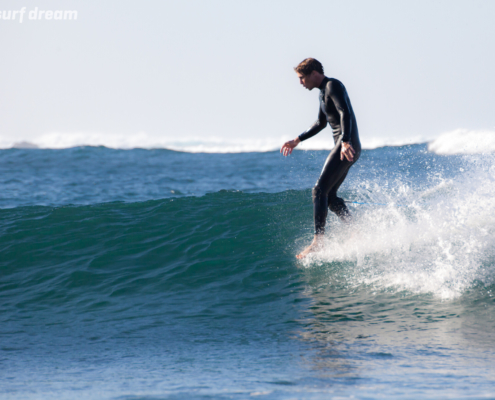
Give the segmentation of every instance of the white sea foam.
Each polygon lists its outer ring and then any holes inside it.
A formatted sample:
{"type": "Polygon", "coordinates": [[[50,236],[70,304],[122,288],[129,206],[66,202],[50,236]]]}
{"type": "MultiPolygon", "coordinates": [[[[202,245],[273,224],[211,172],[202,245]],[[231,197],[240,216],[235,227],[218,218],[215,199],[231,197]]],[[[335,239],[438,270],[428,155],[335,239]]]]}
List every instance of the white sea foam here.
{"type": "Polygon", "coordinates": [[[279,149],[285,138],[273,139],[228,140],[218,137],[198,137],[180,138],[160,137],[142,132],[134,134],[107,134],[78,132],[68,133],[59,133],[55,132],[41,135],[37,137],[28,139],[10,139],[0,137],[0,148],[26,148],[61,149],[82,146],[102,146],[115,149],[132,149],[136,148],[147,149],[166,149],[194,153],[228,153],[251,152],[265,152],[279,149]]]}
{"type": "Polygon", "coordinates": [[[440,136],[428,144],[428,150],[437,154],[445,155],[460,154],[474,154],[491,153],[495,152],[495,132],[486,130],[474,131],[463,129],[459,129],[454,131],[445,133],[440,136]]]}
{"type": "Polygon", "coordinates": [[[346,228],[334,220],[329,222],[334,228],[327,236],[327,242],[323,250],[304,261],[306,267],[336,262],[351,262],[354,266],[344,272],[349,283],[358,285],[365,284],[374,286],[378,289],[405,290],[415,293],[431,293],[443,299],[458,297],[477,282],[491,285],[495,271],[495,176],[494,156],[465,156],[465,170],[454,179],[440,179],[426,190],[414,190],[406,184],[400,185],[393,190],[376,187],[372,190],[382,203],[385,198],[389,206],[358,206],[354,207],[355,223],[346,228]],[[393,204],[400,201],[408,203],[408,207],[400,207],[393,204]]]}
{"type": "MultiPolygon", "coordinates": [[[[230,153],[253,152],[265,152],[279,150],[283,143],[292,138],[286,137],[255,139],[257,138],[233,139],[228,139],[217,137],[192,137],[178,138],[162,137],[141,132],[134,134],[108,134],[80,132],[65,133],[53,132],[42,134],[33,138],[10,138],[0,136],[0,148],[26,148],[61,149],[82,146],[103,146],[115,149],[131,149],[135,148],[150,149],[166,149],[194,153],[230,153]]],[[[362,137],[363,148],[370,149],[387,146],[398,146],[407,144],[422,143],[426,142],[426,138],[418,137],[402,140],[371,137],[362,137]]],[[[329,150],[333,148],[333,139],[330,132],[323,132],[298,146],[297,150],[329,150]]]]}
{"type": "MultiPolygon", "coordinates": [[[[265,152],[279,150],[282,144],[291,138],[287,136],[283,137],[258,139],[254,138],[236,139],[227,139],[219,137],[202,137],[196,136],[176,138],[148,134],[144,132],[140,132],[133,134],[73,132],[69,133],[52,132],[39,135],[33,138],[11,138],[0,136],[0,148],[27,148],[60,149],[82,146],[103,146],[115,149],[131,149],[135,148],[150,149],[166,149],[194,153],[222,153],[265,152]]],[[[495,152],[495,132],[489,131],[471,131],[459,129],[455,131],[446,133],[429,142],[428,150],[439,154],[470,154],[495,152]]],[[[417,136],[404,139],[376,137],[369,137],[363,135],[361,139],[363,149],[374,149],[389,146],[398,146],[428,142],[428,138],[424,136],[417,136]]],[[[330,132],[322,132],[317,136],[300,144],[296,149],[300,150],[329,150],[333,148],[333,140],[330,132]]]]}

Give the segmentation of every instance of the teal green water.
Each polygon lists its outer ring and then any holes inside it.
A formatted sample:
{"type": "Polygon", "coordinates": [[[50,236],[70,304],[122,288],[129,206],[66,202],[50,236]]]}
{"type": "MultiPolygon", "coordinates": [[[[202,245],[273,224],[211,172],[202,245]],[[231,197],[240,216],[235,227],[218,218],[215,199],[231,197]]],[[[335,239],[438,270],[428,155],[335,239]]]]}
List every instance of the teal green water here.
{"type": "MultiPolygon", "coordinates": [[[[305,175],[317,170],[321,154],[299,155],[277,176],[270,176],[269,181],[279,181],[279,191],[221,189],[195,197],[182,194],[141,201],[64,204],[56,194],[52,205],[18,205],[0,210],[0,397],[7,399],[202,399],[453,398],[491,398],[494,394],[494,232],[493,172],[487,158],[438,158],[417,147],[365,151],[362,162],[341,192],[348,201],[385,202],[388,206],[351,204],[355,222],[347,227],[329,215],[327,241],[323,250],[301,263],[293,257],[312,239],[311,187],[286,190],[285,174],[313,161],[305,175]],[[395,157],[409,157],[412,164],[425,166],[406,176],[395,164],[395,157]],[[443,175],[429,175],[427,165],[436,157],[443,175]]],[[[40,182],[71,180],[70,168],[54,178],[39,170],[40,182]]],[[[260,158],[269,165],[271,154],[242,155],[252,164],[260,158]]],[[[234,185],[227,174],[217,173],[219,187],[234,185]]],[[[25,152],[19,162],[38,155],[25,152]]],[[[197,155],[173,154],[194,161],[197,155]]],[[[253,178],[259,188],[270,184],[253,178]]],[[[98,149],[111,159],[113,153],[98,149]]],[[[138,150],[132,157],[147,153],[138,150]]]]}

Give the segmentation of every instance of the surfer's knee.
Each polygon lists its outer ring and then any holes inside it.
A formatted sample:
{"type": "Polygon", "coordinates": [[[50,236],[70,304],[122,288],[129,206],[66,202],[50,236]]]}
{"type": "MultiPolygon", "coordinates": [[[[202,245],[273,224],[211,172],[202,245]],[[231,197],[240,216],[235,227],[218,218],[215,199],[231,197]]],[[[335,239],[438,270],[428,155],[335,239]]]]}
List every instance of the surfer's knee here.
{"type": "Polygon", "coordinates": [[[323,192],[321,187],[318,184],[314,186],[312,190],[312,197],[313,201],[316,199],[320,199],[322,195],[323,192]]]}

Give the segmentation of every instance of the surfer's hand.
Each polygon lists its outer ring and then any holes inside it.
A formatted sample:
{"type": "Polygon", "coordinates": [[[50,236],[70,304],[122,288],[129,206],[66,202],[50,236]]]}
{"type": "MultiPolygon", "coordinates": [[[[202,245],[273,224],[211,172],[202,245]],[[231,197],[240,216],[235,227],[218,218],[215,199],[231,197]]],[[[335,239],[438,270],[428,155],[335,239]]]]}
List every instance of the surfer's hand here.
{"type": "Polygon", "coordinates": [[[342,142],[341,151],[341,160],[344,160],[344,156],[348,161],[352,162],[354,159],[355,151],[353,148],[351,143],[349,142],[342,142]]]}
{"type": "Polygon", "coordinates": [[[293,150],[301,141],[299,138],[296,138],[296,139],[288,141],[289,142],[284,143],[280,151],[284,156],[287,156],[291,154],[293,150]]]}

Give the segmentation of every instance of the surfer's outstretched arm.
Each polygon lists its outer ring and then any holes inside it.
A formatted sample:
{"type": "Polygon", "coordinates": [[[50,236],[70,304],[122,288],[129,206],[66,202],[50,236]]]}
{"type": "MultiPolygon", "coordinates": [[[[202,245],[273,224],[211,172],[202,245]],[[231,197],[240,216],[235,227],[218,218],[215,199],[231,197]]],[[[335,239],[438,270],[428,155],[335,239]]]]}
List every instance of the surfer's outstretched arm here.
{"type": "Polygon", "coordinates": [[[295,139],[287,142],[283,145],[280,151],[285,157],[291,154],[293,149],[301,142],[315,135],[325,128],[327,124],[327,120],[325,115],[320,107],[318,119],[310,128],[300,135],[295,139]]]}
{"type": "Polygon", "coordinates": [[[320,107],[317,121],[307,130],[303,133],[299,135],[300,142],[308,139],[312,137],[318,133],[325,128],[327,124],[327,120],[326,115],[325,115],[320,107]]]}

